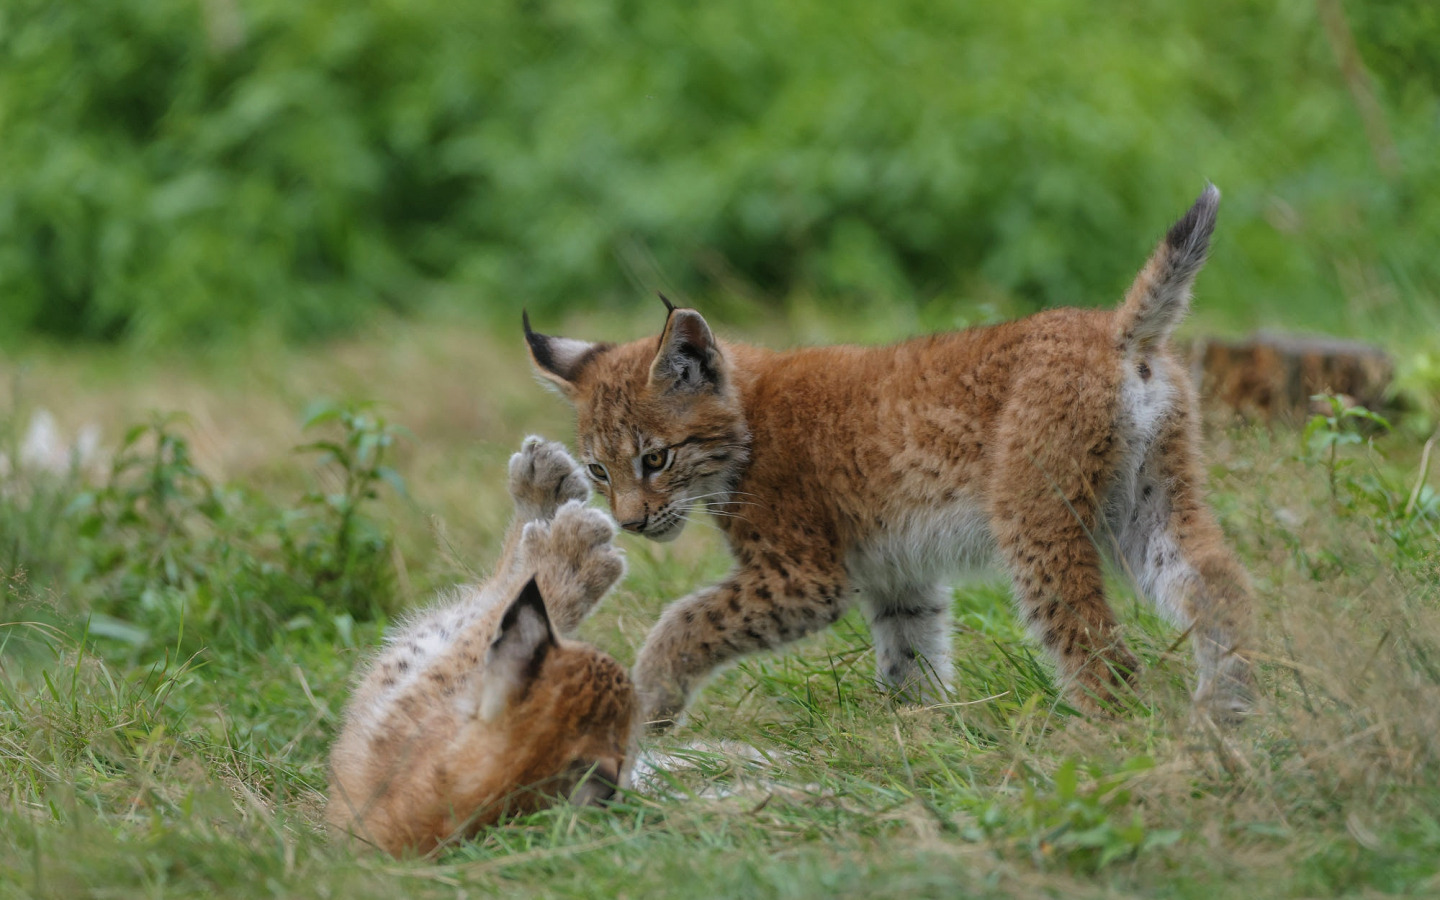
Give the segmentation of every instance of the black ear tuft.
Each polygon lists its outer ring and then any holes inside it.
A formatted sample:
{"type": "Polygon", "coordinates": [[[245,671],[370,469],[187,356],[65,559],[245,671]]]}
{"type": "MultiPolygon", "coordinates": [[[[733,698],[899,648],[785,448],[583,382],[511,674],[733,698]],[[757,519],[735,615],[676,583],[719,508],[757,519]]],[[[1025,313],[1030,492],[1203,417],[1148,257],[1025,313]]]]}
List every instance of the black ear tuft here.
{"type": "Polygon", "coordinates": [[[674,312],[676,308],[662,292],[657,291],[657,296],[661,299],[667,310],[667,315],[674,312]]]}
{"type": "Polygon", "coordinates": [[[547,371],[553,370],[554,362],[553,356],[549,349],[546,337],[533,331],[528,316],[528,309],[522,309],[522,324],[526,342],[536,366],[547,371]]]}

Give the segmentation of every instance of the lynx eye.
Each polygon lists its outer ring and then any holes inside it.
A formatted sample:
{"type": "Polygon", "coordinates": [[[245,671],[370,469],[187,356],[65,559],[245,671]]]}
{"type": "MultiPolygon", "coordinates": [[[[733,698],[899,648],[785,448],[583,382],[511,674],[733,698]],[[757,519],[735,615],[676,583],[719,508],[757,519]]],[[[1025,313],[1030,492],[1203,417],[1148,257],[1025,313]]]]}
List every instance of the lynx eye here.
{"type": "Polygon", "coordinates": [[[603,465],[596,463],[591,463],[588,467],[588,471],[590,475],[595,481],[603,483],[608,482],[608,473],[606,469],[603,465]]]}
{"type": "Polygon", "coordinates": [[[642,458],[642,464],[646,472],[653,472],[660,471],[668,467],[671,457],[671,451],[667,450],[656,450],[646,453],[642,458]]]}

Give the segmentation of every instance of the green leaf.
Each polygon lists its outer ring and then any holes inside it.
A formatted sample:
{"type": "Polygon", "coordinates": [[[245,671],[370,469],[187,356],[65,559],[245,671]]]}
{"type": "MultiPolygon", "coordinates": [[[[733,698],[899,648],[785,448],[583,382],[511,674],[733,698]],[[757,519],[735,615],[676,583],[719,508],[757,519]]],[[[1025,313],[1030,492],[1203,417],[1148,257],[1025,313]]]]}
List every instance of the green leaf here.
{"type": "Polygon", "coordinates": [[[1067,758],[1057,770],[1053,778],[1056,795],[1062,799],[1070,799],[1076,795],[1078,784],[1078,764],[1074,758],[1067,758]]]}
{"type": "Polygon", "coordinates": [[[1160,829],[1149,832],[1141,845],[1141,850],[1149,850],[1172,845],[1179,841],[1183,835],[1182,831],[1174,829],[1160,829]]]}
{"type": "Polygon", "coordinates": [[[339,419],[342,414],[342,409],[326,399],[312,402],[302,418],[301,426],[302,430],[308,430],[314,427],[339,419]]]}
{"type": "Polygon", "coordinates": [[[394,491],[401,496],[406,496],[406,485],[401,475],[394,469],[388,466],[379,466],[375,471],[376,476],[389,484],[394,491]]]}
{"type": "Polygon", "coordinates": [[[298,445],[292,449],[294,453],[299,454],[314,452],[324,453],[343,465],[349,457],[347,449],[332,441],[324,440],[298,445]]]}
{"type": "Polygon", "coordinates": [[[92,635],[112,639],[138,647],[148,644],[150,640],[150,634],[146,629],[102,613],[95,612],[90,615],[88,631],[92,635]]]}

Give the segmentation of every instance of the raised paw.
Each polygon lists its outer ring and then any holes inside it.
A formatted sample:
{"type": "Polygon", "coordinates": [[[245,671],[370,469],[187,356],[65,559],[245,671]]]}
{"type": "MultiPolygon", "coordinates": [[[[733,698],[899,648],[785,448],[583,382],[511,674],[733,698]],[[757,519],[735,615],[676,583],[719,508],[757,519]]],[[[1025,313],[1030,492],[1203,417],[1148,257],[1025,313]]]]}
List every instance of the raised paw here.
{"type": "Polygon", "coordinates": [[[612,543],[617,529],[612,519],[602,511],[588,508],[575,499],[560,507],[550,522],[531,522],[525,526],[520,543],[523,566],[535,574],[553,624],[563,636],[572,632],[603,596],[625,572],[623,553],[612,543]]]}
{"type": "Polygon", "coordinates": [[[554,517],[559,507],[570,501],[584,502],[589,499],[591,491],[584,473],[562,444],[533,435],[526,438],[520,450],[510,458],[508,470],[508,487],[515,504],[517,517],[522,521],[546,521],[554,517]]]}

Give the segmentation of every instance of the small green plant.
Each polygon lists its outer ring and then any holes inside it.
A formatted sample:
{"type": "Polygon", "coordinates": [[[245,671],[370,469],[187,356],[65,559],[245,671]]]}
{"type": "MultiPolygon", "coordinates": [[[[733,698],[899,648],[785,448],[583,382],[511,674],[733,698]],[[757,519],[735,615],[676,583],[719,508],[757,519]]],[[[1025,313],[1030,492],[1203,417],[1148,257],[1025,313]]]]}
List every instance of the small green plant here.
{"type": "Polygon", "coordinates": [[[1385,418],[1362,406],[1351,405],[1345,397],[1327,393],[1313,395],[1310,400],[1328,405],[1328,412],[1315,414],[1308,422],[1302,436],[1309,460],[1322,462],[1326,469],[1332,501],[1337,499],[1337,474],[1352,461],[1340,458],[1339,451],[1342,446],[1357,445],[1365,440],[1356,425],[1365,422],[1373,423],[1386,431],[1391,430],[1391,425],[1385,418]]]}
{"type": "Polygon", "coordinates": [[[1424,438],[1435,433],[1440,423],[1440,352],[1429,350],[1420,350],[1403,357],[1398,361],[1393,389],[1394,402],[1407,411],[1400,425],[1414,438],[1424,438]]]}
{"type": "Polygon", "coordinates": [[[128,429],[113,459],[105,485],[79,492],[70,505],[69,512],[78,518],[77,535],[89,544],[87,577],[102,580],[113,603],[122,607],[132,600],[151,601],[155,591],[165,587],[186,588],[207,577],[207,567],[202,549],[227,516],[222,492],[194,465],[189,444],[179,429],[186,419],[174,413],[156,416],[149,422],[128,429]]]}
{"type": "Polygon", "coordinates": [[[320,484],[303,496],[300,507],[285,515],[284,548],[293,566],[308,574],[312,589],[328,606],[371,617],[382,613],[392,587],[391,542],[388,530],[365,515],[366,504],[376,498],[382,482],[404,496],[406,486],[397,471],[387,463],[391,450],[404,429],[390,424],[367,405],[337,405],[326,402],[313,405],[303,424],[306,431],[339,424],[342,434],[297,446],[296,452],[321,454],[320,484]]]}
{"type": "Polygon", "coordinates": [[[1065,759],[1053,776],[1049,792],[1028,786],[1023,804],[1023,828],[1029,848],[1039,863],[1058,859],[1080,870],[1094,873],[1117,861],[1175,843],[1182,836],[1178,830],[1148,828],[1126,785],[1155,766],[1153,760],[1142,756],[1129,759],[1118,772],[1106,774],[1097,766],[1086,767],[1089,783],[1081,784],[1081,764],[1074,758],[1065,759]]]}
{"type": "Polygon", "coordinates": [[[162,414],[126,432],[100,485],[88,486],[77,474],[45,494],[40,481],[29,479],[25,496],[0,505],[0,521],[14,520],[14,533],[25,538],[27,527],[46,523],[56,534],[51,544],[71,543],[78,550],[65,567],[45,566],[39,541],[13,540],[5,569],[8,598],[41,588],[66,596],[65,612],[86,616],[94,636],[118,641],[143,658],[164,647],[187,653],[220,641],[262,648],[277,632],[316,628],[343,641],[353,623],[382,616],[390,604],[395,584],[390,528],[367,510],[384,482],[403,492],[404,484],[387,459],[400,430],[362,407],[325,405],[314,408],[305,421],[306,430],[338,425],[341,432],[295,448],[298,453],[323,455],[315,486],[291,506],[278,503],[261,493],[216,483],[198,467],[184,433],[185,417],[162,414]],[[56,515],[39,515],[42,499],[56,515]],[[26,570],[41,576],[47,584],[37,586],[26,570]]]}
{"type": "Polygon", "coordinates": [[[1388,432],[1392,427],[1387,419],[1367,409],[1350,405],[1343,397],[1324,393],[1311,398],[1328,406],[1328,412],[1313,416],[1302,434],[1305,461],[1324,468],[1332,504],[1343,513],[1364,519],[1389,539],[1397,562],[1423,562],[1434,559],[1440,546],[1440,496],[1427,482],[1434,439],[1426,444],[1416,473],[1396,470],[1363,432],[1374,427],[1388,432]],[[1367,467],[1356,467],[1360,459],[1343,456],[1340,448],[1369,442],[1370,452],[1367,467]]]}

